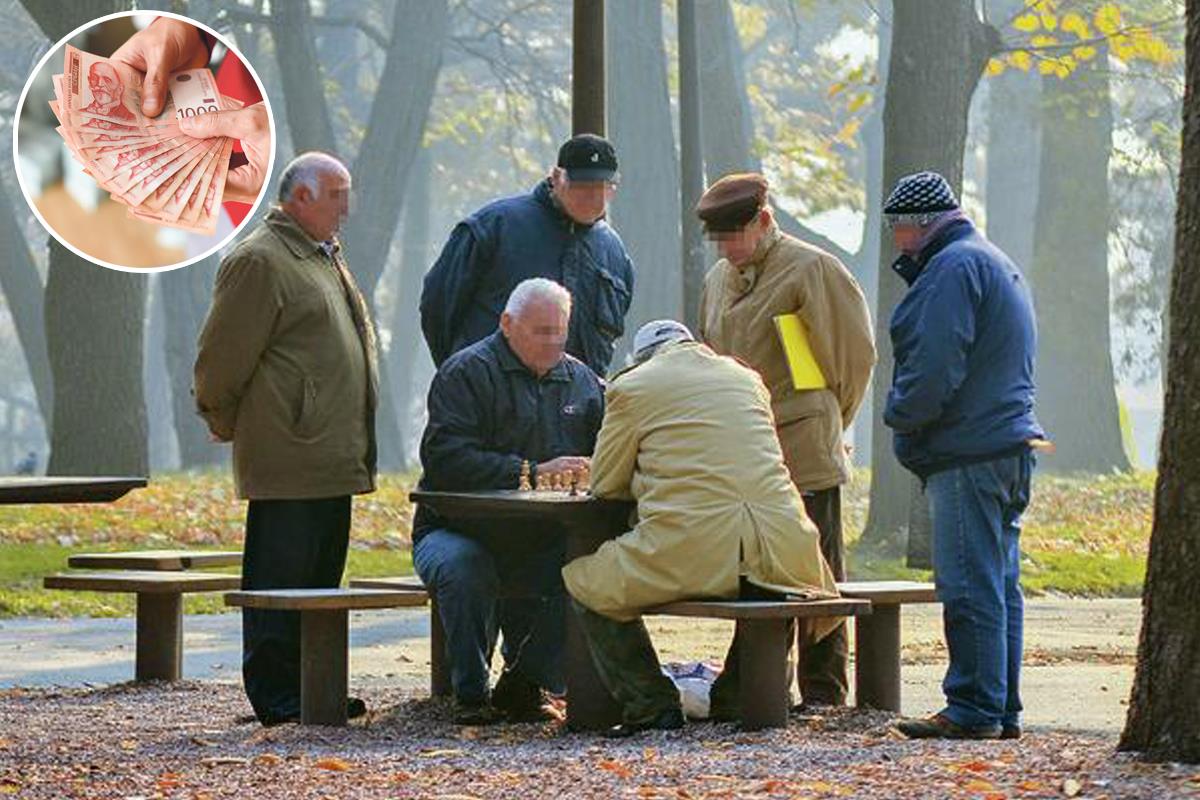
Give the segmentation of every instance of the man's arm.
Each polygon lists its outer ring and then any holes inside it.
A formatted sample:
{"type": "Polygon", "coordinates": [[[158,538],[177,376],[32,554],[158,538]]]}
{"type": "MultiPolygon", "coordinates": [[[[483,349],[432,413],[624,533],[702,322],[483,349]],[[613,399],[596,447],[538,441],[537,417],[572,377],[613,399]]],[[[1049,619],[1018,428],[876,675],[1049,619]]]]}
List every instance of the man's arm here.
{"type": "Polygon", "coordinates": [[[864,397],[877,356],[875,347],[873,326],[867,302],[859,285],[847,268],[832,256],[821,256],[815,269],[808,271],[798,299],[800,305],[798,313],[805,325],[813,353],[830,389],[838,399],[844,428],[850,425],[864,397]]]}
{"type": "Polygon", "coordinates": [[[424,470],[424,481],[430,490],[517,489],[523,456],[513,453],[499,452],[489,447],[485,439],[484,419],[480,410],[493,408],[493,399],[473,381],[464,368],[439,371],[434,377],[428,396],[428,421],[421,445],[421,459],[424,470]]]}
{"type": "Polygon", "coordinates": [[[194,395],[198,411],[217,441],[232,441],[239,403],[267,346],[283,303],[271,266],[259,256],[235,252],[222,263],[217,277],[212,305],[199,339],[197,359],[194,368],[194,395]]]}
{"type": "Polygon", "coordinates": [[[420,305],[422,329],[435,366],[440,366],[453,352],[454,335],[460,318],[468,305],[482,273],[482,248],[468,222],[460,222],[453,230],[438,259],[425,276],[420,305]]]}
{"type": "Polygon", "coordinates": [[[945,408],[966,377],[966,362],[975,337],[975,310],[981,297],[981,290],[974,272],[965,265],[945,263],[931,278],[931,284],[924,289],[923,301],[919,310],[915,343],[903,364],[897,363],[892,387],[889,391],[884,412],[885,424],[902,433],[914,432],[940,419],[945,408]]]}
{"type": "Polygon", "coordinates": [[[605,396],[605,412],[597,440],[595,455],[592,460],[591,487],[594,496],[618,499],[632,499],[631,486],[638,454],[638,433],[635,416],[630,409],[631,402],[616,384],[610,384],[605,396]]]}

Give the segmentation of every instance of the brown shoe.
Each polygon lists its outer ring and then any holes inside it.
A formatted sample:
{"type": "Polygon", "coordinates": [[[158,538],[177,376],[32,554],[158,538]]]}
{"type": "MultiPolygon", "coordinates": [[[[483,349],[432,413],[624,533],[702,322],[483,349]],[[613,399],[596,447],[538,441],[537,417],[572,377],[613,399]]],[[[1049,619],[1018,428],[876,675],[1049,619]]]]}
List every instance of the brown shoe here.
{"type": "Polygon", "coordinates": [[[908,738],[913,739],[937,738],[950,739],[1000,739],[1003,730],[999,724],[970,728],[961,726],[939,713],[923,719],[910,719],[902,720],[896,724],[897,730],[908,738]]]}
{"type": "Polygon", "coordinates": [[[1022,728],[1018,725],[1003,725],[1001,733],[999,738],[1006,740],[1019,740],[1022,736],[1022,728]]]}
{"type": "Polygon", "coordinates": [[[537,684],[512,671],[504,671],[492,691],[491,698],[492,705],[499,711],[503,713],[509,722],[540,722],[557,720],[561,717],[556,714],[549,697],[537,684]]]}

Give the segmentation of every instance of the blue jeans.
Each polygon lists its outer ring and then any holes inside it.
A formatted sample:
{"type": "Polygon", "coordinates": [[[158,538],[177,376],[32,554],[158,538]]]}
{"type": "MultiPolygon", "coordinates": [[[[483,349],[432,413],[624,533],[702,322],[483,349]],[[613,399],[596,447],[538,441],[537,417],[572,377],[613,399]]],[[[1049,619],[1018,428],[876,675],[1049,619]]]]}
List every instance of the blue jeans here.
{"type": "Polygon", "coordinates": [[[560,544],[538,549],[492,546],[482,540],[447,529],[435,529],[419,537],[413,548],[414,567],[429,591],[436,597],[445,634],[455,697],[466,703],[482,703],[489,695],[488,681],[491,658],[499,632],[503,634],[501,650],[506,670],[511,670],[553,693],[564,692],[563,651],[565,636],[565,591],[561,577],[564,553],[560,544]]]}
{"type": "Polygon", "coordinates": [[[933,524],[933,558],[937,597],[943,605],[943,618],[950,663],[942,687],[948,703],[942,714],[961,726],[974,728],[1019,724],[1021,705],[1019,690],[1023,629],[1023,598],[1019,582],[1019,548],[1020,518],[1029,501],[1034,458],[1031,452],[936,473],[928,478],[926,491],[930,499],[933,524]]]}

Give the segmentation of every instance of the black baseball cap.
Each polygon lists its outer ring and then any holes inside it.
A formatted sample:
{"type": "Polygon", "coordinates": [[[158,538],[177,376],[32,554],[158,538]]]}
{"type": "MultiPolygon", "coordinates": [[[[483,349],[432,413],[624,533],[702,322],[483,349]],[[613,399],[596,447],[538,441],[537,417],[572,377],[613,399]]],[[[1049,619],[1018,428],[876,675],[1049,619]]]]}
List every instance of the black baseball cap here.
{"type": "Polygon", "coordinates": [[[559,150],[557,165],[565,170],[569,180],[583,182],[613,180],[617,174],[618,164],[614,148],[608,140],[595,134],[579,134],[566,141],[559,150]]]}

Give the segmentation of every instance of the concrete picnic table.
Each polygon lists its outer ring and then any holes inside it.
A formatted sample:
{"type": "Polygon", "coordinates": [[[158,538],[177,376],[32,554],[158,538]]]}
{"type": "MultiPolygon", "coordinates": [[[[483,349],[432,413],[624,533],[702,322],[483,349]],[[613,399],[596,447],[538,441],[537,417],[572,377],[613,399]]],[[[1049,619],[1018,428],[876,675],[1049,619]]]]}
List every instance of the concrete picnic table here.
{"type": "Polygon", "coordinates": [[[112,477],[108,476],[80,477],[39,476],[35,477],[0,477],[0,504],[92,503],[111,502],[122,497],[133,489],[145,487],[148,483],[146,477],[112,477]]]}

